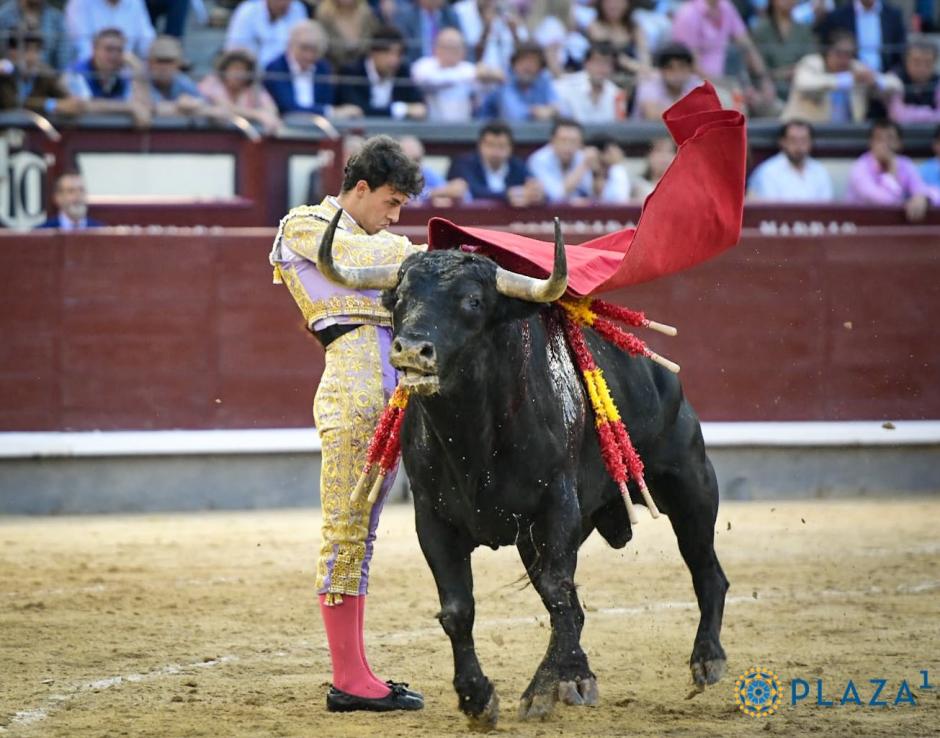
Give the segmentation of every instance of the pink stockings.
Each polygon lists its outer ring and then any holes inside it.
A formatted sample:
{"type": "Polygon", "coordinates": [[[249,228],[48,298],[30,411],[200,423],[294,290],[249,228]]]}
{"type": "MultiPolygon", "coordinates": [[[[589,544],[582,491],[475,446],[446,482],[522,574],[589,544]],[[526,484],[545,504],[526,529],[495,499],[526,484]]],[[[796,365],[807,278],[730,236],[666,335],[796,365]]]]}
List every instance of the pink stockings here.
{"type": "Polygon", "coordinates": [[[363,637],[365,602],[365,596],[356,596],[344,595],[341,604],[326,605],[326,595],[319,595],[320,609],[328,640],[333,670],[333,684],[335,688],[349,694],[367,698],[382,698],[389,694],[390,688],[373,674],[366,660],[363,637]]]}

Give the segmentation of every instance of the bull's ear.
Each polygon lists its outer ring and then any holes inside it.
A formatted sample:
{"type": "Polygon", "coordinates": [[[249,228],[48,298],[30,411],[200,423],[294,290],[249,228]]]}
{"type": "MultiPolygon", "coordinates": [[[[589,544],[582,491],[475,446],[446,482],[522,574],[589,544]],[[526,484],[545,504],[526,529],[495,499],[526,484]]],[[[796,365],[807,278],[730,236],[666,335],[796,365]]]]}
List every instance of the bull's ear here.
{"type": "Polygon", "coordinates": [[[387,310],[391,312],[394,308],[397,298],[396,294],[397,290],[395,289],[384,289],[381,294],[381,302],[383,307],[387,310]]]}
{"type": "Polygon", "coordinates": [[[544,307],[544,303],[533,302],[514,298],[500,297],[494,315],[494,322],[500,323],[526,319],[531,317],[538,313],[540,309],[544,307]]]}

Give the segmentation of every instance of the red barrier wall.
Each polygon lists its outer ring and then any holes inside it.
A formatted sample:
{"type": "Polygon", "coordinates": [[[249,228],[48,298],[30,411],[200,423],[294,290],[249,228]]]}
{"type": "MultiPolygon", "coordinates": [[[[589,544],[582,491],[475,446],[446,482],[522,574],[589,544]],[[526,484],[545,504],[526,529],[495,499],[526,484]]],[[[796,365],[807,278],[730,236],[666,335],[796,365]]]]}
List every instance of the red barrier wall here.
{"type": "MultiPolygon", "coordinates": [[[[239,229],[215,233],[162,235],[80,234],[0,234],[0,430],[226,428],[309,426],[313,393],[322,368],[322,351],[308,334],[285,288],[272,286],[266,258],[274,231],[266,229],[239,229]]],[[[768,237],[749,230],[737,248],[688,272],[610,296],[680,329],[677,339],[648,334],[652,347],[682,364],[685,390],[705,420],[815,420],[940,418],[940,327],[940,236],[935,228],[861,228],[857,233],[820,237],[768,237]]]]}

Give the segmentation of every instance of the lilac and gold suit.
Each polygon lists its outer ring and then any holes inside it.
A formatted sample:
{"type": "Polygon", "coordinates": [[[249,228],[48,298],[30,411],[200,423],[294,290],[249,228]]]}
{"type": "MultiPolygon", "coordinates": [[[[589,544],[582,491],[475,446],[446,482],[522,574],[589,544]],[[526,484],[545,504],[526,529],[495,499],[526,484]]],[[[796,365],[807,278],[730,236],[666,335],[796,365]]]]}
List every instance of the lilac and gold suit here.
{"type": "MultiPolygon", "coordinates": [[[[391,335],[391,314],[381,305],[378,291],[354,291],[329,283],[316,268],[316,255],[322,235],[339,206],[335,198],[327,197],[320,205],[293,208],[282,221],[271,255],[276,281],[284,282],[302,313],[308,329],[315,331],[334,324],[352,324],[360,326],[331,342],[326,348],[325,369],[314,400],[313,410],[322,445],[320,492],[323,522],[316,586],[319,594],[327,594],[329,602],[342,602],[342,595],[364,595],[367,590],[369,568],[379,516],[395,475],[387,475],[378,500],[372,505],[362,496],[356,503],[349,500],[364,465],[369,441],[386,403],[396,385],[396,372],[389,362],[391,335]]],[[[427,249],[385,230],[370,236],[346,213],[340,222],[333,243],[334,261],[347,267],[399,264],[410,254],[427,249]]]]}

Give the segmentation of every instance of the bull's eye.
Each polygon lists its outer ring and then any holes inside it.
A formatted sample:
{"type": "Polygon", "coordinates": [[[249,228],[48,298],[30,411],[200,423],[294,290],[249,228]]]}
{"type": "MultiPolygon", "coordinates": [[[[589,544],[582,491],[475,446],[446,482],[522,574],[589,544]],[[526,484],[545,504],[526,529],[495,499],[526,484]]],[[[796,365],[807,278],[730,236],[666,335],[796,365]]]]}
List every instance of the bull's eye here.
{"type": "Polygon", "coordinates": [[[463,303],[464,308],[470,311],[474,312],[479,310],[481,306],[481,301],[479,297],[475,295],[469,295],[464,298],[463,303]]]}

